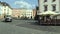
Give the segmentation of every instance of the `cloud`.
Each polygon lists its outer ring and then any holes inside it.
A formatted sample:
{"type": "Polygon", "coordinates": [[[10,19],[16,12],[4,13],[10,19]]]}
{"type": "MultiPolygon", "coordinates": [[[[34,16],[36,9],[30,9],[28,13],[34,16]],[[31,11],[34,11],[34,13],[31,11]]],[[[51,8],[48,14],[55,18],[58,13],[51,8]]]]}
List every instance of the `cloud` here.
{"type": "Polygon", "coordinates": [[[25,1],[15,1],[15,4],[20,6],[20,8],[25,8],[30,9],[36,6],[34,5],[33,5],[25,1]]]}

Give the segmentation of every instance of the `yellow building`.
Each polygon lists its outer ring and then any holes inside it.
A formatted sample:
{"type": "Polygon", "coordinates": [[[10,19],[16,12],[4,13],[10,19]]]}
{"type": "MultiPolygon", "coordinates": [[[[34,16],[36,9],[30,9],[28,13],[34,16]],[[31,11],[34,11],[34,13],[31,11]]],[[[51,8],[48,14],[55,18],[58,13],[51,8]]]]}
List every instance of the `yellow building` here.
{"type": "Polygon", "coordinates": [[[19,15],[20,18],[20,9],[16,8],[13,8],[12,11],[12,17],[17,18],[18,18],[19,15]]]}
{"type": "Polygon", "coordinates": [[[20,17],[18,18],[26,17],[30,19],[31,19],[32,16],[33,18],[33,10],[29,9],[25,9],[19,8],[14,8],[12,12],[12,16],[14,17],[18,17],[16,18],[20,17]]]}

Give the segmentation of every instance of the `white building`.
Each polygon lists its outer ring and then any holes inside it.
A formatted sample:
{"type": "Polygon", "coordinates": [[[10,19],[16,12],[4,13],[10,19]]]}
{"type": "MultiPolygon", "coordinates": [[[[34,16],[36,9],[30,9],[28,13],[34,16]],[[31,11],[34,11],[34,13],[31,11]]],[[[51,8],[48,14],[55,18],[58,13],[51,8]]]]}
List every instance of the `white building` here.
{"type": "Polygon", "coordinates": [[[0,1],[0,19],[3,18],[3,6],[0,1]]]}
{"type": "Polygon", "coordinates": [[[2,11],[4,10],[2,9],[3,7],[1,3],[0,4],[0,15],[4,14],[3,13],[2,11]]]}
{"type": "Polygon", "coordinates": [[[20,17],[28,17],[30,20],[32,16],[33,18],[33,10],[27,9],[20,9],[20,17]]]}
{"type": "Polygon", "coordinates": [[[9,4],[8,4],[5,2],[0,2],[0,18],[4,18],[4,15],[12,15],[12,9],[9,4]]]}
{"type": "Polygon", "coordinates": [[[33,16],[33,10],[28,9],[27,11],[26,9],[26,17],[32,18],[33,16]]]}
{"type": "Polygon", "coordinates": [[[8,15],[12,15],[12,8],[8,6],[6,6],[6,14],[8,15]]]}
{"type": "MultiPolygon", "coordinates": [[[[39,11],[37,11],[37,15],[39,15],[39,13],[50,10],[51,11],[58,12],[59,14],[60,10],[60,0],[37,0],[39,1],[38,5],[39,3],[39,11]]],[[[58,18],[59,20],[59,17],[58,18]]]]}
{"type": "Polygon", "coordinates": [[[12,15],[12,9],[9,4],[8,4],[4,2],[2,2],[3,8],[3,13],[5,13],[5,15],[12,15]]]}

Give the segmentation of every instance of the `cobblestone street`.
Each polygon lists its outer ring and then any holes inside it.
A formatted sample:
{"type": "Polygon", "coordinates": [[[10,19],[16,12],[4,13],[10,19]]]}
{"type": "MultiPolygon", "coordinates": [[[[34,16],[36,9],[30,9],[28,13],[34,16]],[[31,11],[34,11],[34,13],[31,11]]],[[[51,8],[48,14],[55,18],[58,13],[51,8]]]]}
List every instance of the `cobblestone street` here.
{"type": "Polygon", "coordinates": [[[13,20],[13,22],[2,22],[0,19],[0,34],[60,34],[60,27],[58,26],[42,26],[35,24],[37,22],[33,20],[13,20]]]}

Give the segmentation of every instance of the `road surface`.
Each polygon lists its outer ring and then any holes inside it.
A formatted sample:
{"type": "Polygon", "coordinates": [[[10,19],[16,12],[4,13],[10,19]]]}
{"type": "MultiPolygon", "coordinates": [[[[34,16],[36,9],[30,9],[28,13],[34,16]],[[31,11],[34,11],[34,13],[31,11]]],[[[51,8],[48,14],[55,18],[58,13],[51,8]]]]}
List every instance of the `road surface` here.
{"type": "Polygon", "coordinates": [[[13,22],[2,22],[2,20],[0,20],[0,34],[60,34],[60,26],[41,26],[36,24],[36,21],[32,20],[13,20],[13,22]]]}

